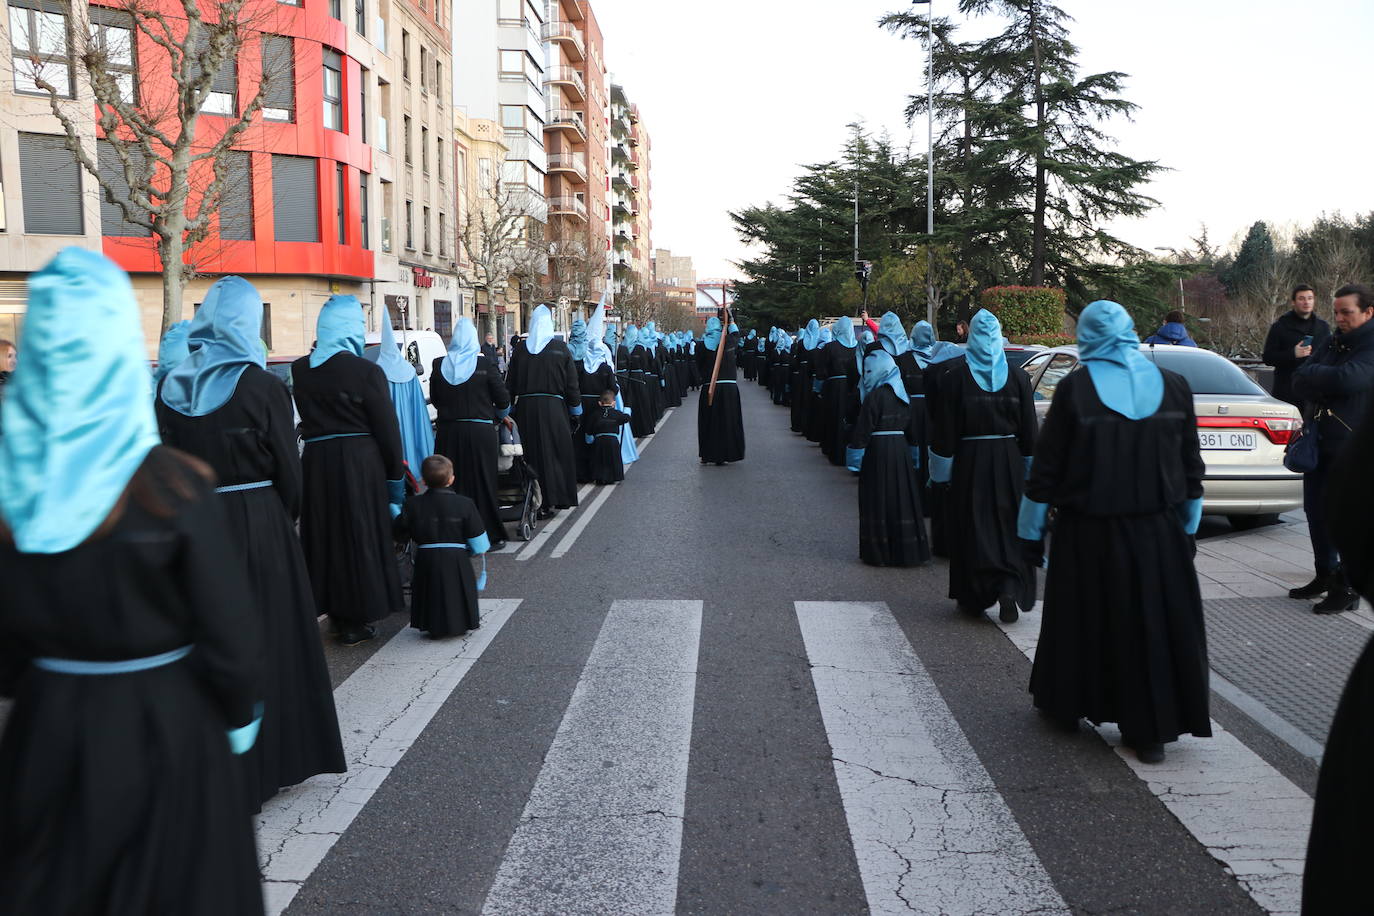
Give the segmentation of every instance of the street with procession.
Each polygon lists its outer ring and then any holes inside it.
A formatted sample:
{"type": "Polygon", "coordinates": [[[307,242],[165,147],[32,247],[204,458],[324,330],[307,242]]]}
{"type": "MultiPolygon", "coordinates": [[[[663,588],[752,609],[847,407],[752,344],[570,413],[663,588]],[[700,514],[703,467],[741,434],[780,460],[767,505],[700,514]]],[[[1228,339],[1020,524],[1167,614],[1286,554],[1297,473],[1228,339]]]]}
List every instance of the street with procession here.
{"type": "Polygon", "coordinates": [[[696,394],[667,415],[619,486],[581,488],[579,505],[491,557],[480,628],[461,639],[427,640],[393,614],[375,641],[350,649],[325,640],[348,767],[347,774],[317,776],[267,802],[256,824],[270,913],[1026,913],[1031,912],[1296,913],[1319,756],[1342,683],[1374,624],[1367,610],[1325,618],[1284,594],[1308,576],[1302,515],[1242,535],[1217,519],[1204,521],[1197,563],[1207,613],[1214,738],[1181,738],[1163,765],[1140,765],[1111,726],[1064,736],[1036,716],[1026,689],[1039,625],[1038,609],[1012,624],[961,616],[947,597],[944,561],[912,569],[866,567],[858,561],[856,484],[850,472],[829,465],[757,385],[740,381],[749,451],[745,462],[719,467],[696,461],[696,394]]]}

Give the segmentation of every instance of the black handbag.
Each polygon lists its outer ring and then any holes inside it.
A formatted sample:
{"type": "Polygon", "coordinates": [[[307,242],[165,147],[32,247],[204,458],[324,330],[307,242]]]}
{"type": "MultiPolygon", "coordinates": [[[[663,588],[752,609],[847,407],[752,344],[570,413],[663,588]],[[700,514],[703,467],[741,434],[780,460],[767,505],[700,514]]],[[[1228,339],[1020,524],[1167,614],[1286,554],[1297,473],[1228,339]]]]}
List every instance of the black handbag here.
{"type": "Polygon", "coordinates": [[[1305,474],[1316,469],[1319,458],[1319,435],[1315,416],[1312,421],[1304,424],[1297,436],[1286,446],[1283,462],[1286,469],[1294,473],[1305,474]]]}

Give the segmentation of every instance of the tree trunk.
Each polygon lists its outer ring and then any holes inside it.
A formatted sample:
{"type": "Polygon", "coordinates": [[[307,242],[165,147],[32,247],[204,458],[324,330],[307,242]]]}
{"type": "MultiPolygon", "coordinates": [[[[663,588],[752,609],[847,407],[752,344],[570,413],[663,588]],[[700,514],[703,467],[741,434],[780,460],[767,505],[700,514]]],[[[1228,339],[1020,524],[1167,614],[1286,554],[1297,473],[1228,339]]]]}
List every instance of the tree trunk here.
{"type": "Polygon", "coordinates": [[[170,158],[165,217],[162,221],[157,247],[162,269],[163,302],[162,333],[182,318],[186,283],[190,273],[185,262],[187,214],[186,207],[189,195],[190,143],[195,124],[194,119],[179,138],[170,158]]]}
{"type": "Polygon", "coordinates": [[[972,128],[969,112],[972,96],[971,81],[969,75],[964,75],[963,136],[961,155],[961,168],[963,179],[963,204],[965,217],[972,211],[971,151],[972,147],[972,128]]]}
{"type": "Polygon", "coordinates": [[[1045,110],[1041,79],[1042,62],[1038,28],[1038,0],[1030,0],[1030,24],[1034,66],[1033,71],[1033,88],[1036,111],[1036,139],[1034,189],[1033,234],[1029,285],[1035,287],[1042,286],[1044,281],[1046,197],[1046,171],[1044,165],[1045,123],[1045,110]]]}

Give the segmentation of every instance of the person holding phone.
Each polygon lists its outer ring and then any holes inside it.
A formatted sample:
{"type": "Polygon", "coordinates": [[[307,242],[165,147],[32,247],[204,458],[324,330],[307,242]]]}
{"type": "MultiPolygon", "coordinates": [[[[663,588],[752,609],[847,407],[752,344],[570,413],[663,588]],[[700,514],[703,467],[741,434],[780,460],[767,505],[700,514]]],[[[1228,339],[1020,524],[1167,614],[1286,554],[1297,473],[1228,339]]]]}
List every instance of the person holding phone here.
{"type": "Polygon", "coordinates": [[[1275,369],[1272,390],[1273,396],[1302,408],[1301,400],[1293,393],[1292,378],[1294,371],[1331,338],[1329,325],[1315,315],[1315,292],[1311,286],[1303,284],[1295,287],[1290,298],[1291,308],[1276,320],[1270,327],[1262,353],[1263,362],[1275,369]]]}

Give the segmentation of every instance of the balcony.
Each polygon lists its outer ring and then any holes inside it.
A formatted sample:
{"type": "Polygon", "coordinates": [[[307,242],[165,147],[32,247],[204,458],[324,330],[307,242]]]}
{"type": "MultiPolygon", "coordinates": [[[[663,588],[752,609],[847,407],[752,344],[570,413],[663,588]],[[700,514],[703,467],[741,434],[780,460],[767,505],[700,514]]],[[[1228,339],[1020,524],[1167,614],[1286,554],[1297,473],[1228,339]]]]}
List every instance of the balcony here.
{"type": "Polygon", "coordinates": [[[564,51],[573,62],[579,62],[585,59],[585,47],[583,33],[577,28],[569,23],[560,21],[550,21],[544,23],[542,27],[542,38],[546,41],[562,45],[564,51]]]}
{"type": "Polygon", "coordinates": [[[587,132],[582,114],[576,110],[560,108],[549,108],[546,113],[545,129],[566,130],[574,134],[584,143],[587,139],[587,132]]]}
{"type": "Polygon", "coordinates": [[[629,187],[629,179],[627,174],[622,170],[617,169],[614,173],[612,179],[612,186],[617,189],[624,189],[629,187]]]}
{"type": "Polygon", "coordinates": [[[585,222],[588,218],[588,210],[584,201],[580,198],[569,196],[561,196],[548,199],[549,216],[569,216],[579,218],[585,222]]]}
{"type": "Polygon", "coordinates": [[[612,204],[613,214],[618,217],[628,216],[630,212],[630,206],[626,200],[618,195],[613,198],[612,204]]]}
{"type": "Polygon", "coordinates": [[[628,162],[630,157],[628,149],[623,143],[618,143],[611,146],[612,162],[628,162]]]}
{"type": "Polygon", "coordinates": [[[585,154],[575,153],[552,153],[547,156],[548,173],[565,173],[565,177],[575,176],[575,180],[579,183],[585,183],[588,176],[585,154]]]}
{"type": "Polygon", "coordinates": [[[576,102],[585,100],[587,94],[585,83],[581,74],[574,68],[567,66],[557,66],[551,68],[544,74],[543,81],[544,86],[557,86],[562,88],[565,96],[571,101],[576,102]]]}

